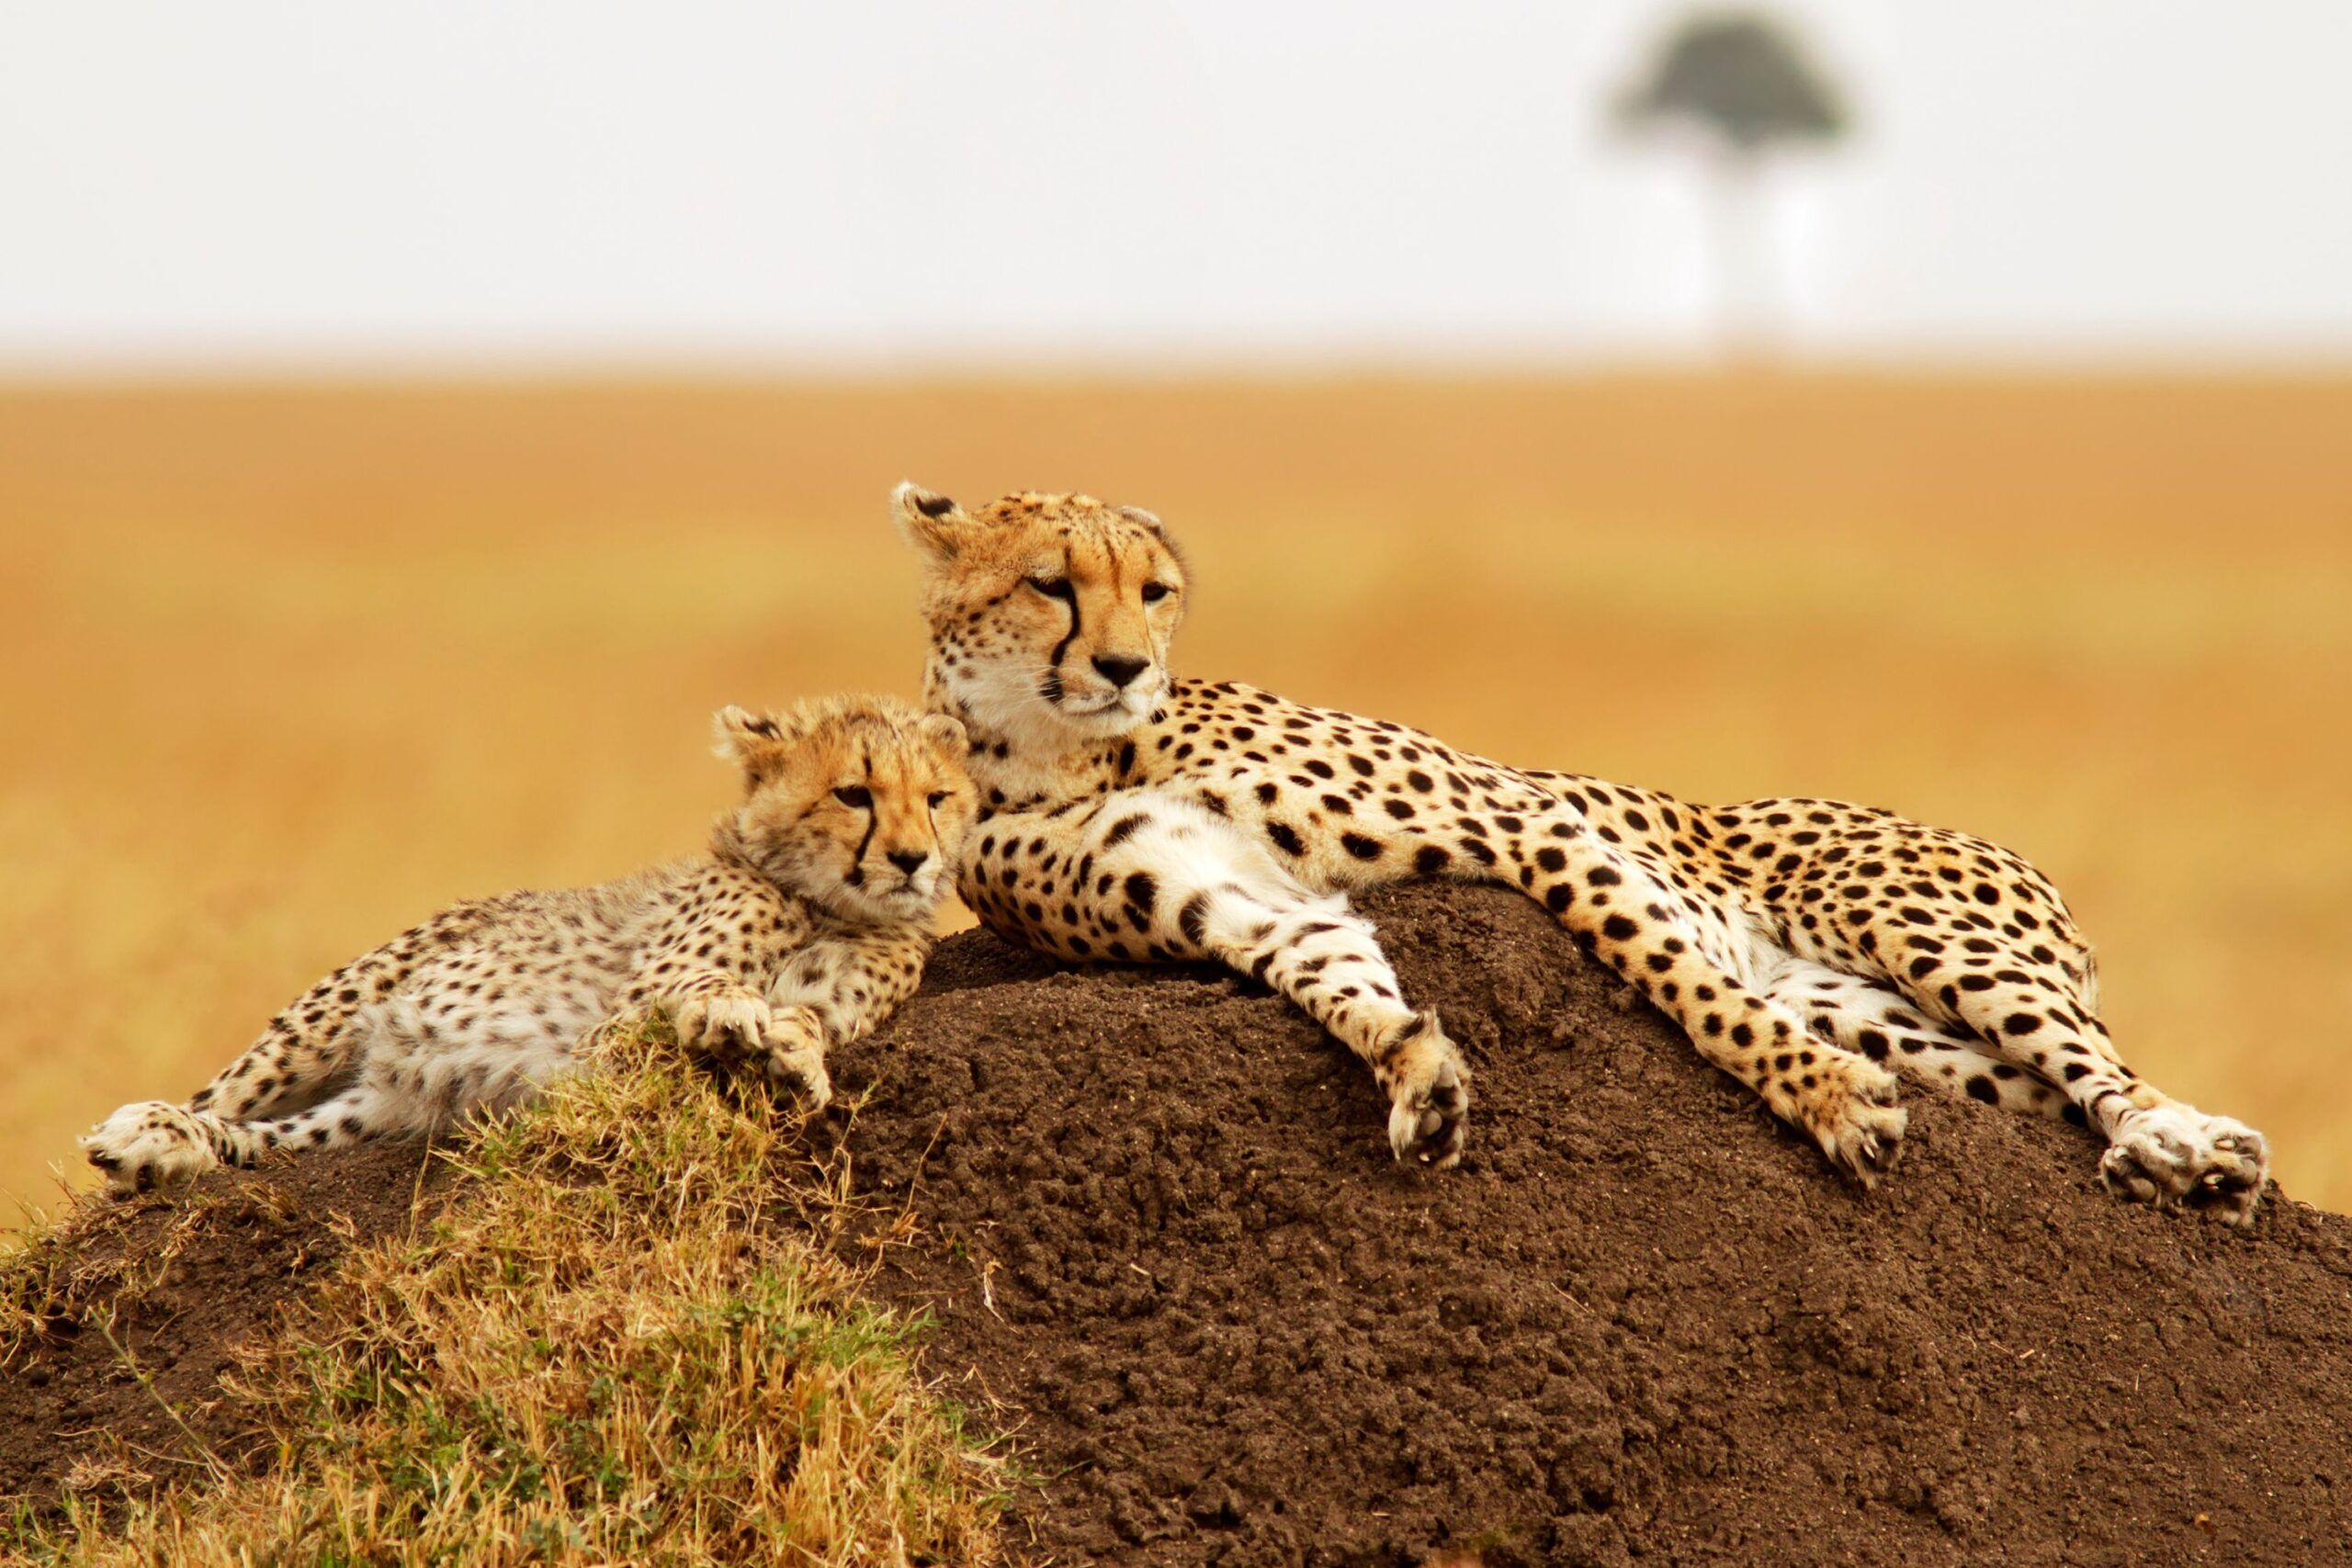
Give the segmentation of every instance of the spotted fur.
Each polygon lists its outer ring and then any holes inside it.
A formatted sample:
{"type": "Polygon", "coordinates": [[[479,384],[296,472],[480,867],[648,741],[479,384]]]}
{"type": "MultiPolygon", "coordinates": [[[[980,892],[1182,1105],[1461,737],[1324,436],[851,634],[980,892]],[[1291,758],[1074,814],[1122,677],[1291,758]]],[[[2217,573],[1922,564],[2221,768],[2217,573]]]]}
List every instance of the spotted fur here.
{"type": "Polygon", "coordinates": [[[972,512],[909,484],[894,499],[898,524],[926,557],[922,606],[932,633],[925,701],[967,725],[983,814],[962,861],[962,895],[997,931],[1069,959],[1216,959],[1261,977],[1299,1003],[1368,1063],[1391,1098],[1390,1137],[1398,1156],[1451,1165],[1462,1148],[1469,1075],[1433,1014],[1411,1008],[1367,926],[1345,907],[1349,890],[1414,877],[1457,877],[1519,888],[1683,1029],[1698,1049],[1867,1185],[1893,1165],[1906,1124],[1891,1068],[1955,1095],[2092,1125],[2110,1142],[2100,1167],[2110,1187],[2130,1199],[2210,1204],[2238,1222],[2253,1214],[2268,1163],[2259,1134],[2167,1098],[2124,1066],[2098,1015],[2094,957],[2053,886],[2007,849],[1875,809],[1818,799],[1768,799],[1715,807],[1580,775],[1518,769],[1466,753],[1402,725],[1303,705],[1246,685],[1171,678],[1167,657],[1189,586],[1181,553],[1156,516],[1080,495],[1017,494],[972,512]]]}
{"type": "Polygon", "coordinates": [[[820,700],[777,715],[726,708],[718,716],[719,751],[742,768],[746,798],[718,819],[708,854],[586,889],[514,894],[454,907],[324,978],[274,1020],[257,1042],[183,1106],[155,1100],[124,1106],[81,1141],[88,1157],[119,1189],[176,1184],[219,1164],[251,1165],[270,1148],[323,1148],[367,1137],[434,1132],[469,1113],[514,1106],[578,1063],[583,1043],[612,1020],[664,1011],[689,1053],[758,1067],[815,1109],[831,1099],[826,1051],[871,1032],[916,987],[933,939],[933,918],[977,809],[957,724],[885,699],[820,700]]]}

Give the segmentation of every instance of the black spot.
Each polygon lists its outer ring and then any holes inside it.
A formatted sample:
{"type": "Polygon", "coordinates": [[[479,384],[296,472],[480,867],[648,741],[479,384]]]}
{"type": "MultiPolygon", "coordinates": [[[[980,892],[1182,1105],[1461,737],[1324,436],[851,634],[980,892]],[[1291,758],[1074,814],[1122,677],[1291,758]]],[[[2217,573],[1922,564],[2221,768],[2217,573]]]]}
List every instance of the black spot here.
{"type": "Polygon", "coordinates": [[[1276,846],[1291,855],[1296,856],[1305,853],[1305,845],[1299,834],[1288,825],[1279,822],[1270,822],[1265,825],[1264,830],[1269,840],[1276,846]]]}
{"type": "Polygon", "coordinates": [[[1209,897],[1205,892],[1193,894],[1180,909],[1179,925],[1188,941],[1198,946],[1204,942],[1205,917],[1209,897]]]}
{"type": "Polygon", "coordinates": [[[1989,1077],[1981,1075],[1971,1077],[1966,1084],[1966,1091],[1971,1097],[1989,1105],[1997,1105],[1999,1099],[1998,1091],[1994,1083],[1989,1077]]]}
{"type": "Polygon", "coordinates": [[[1125,889],[1129,901],[1148,914],[1155,906],[1157,892],[1156,880],[1148,873],[1138,872],[1129,875],[1125,881],[1125,889]]]}
{"type": "Polygon", "coordinates": [[[2042,1026],[2043,1021],[2040,1015],[2026,1012],[2009,1014],[2004,1021],[2004,1032],[2011,1035],[2025,1035],[2035,1032],[2042,1026]]]}
{"type": "Polygon", "coordinates": [[[1611,914],[1603,923],[1602,933],[1612,940],[1621,941],[1628,940],[1636,934],[1638,928],[1636,922],[1623,914],[1611,914]]]}
{"type": "Polygon", "coordinates": [[[1342,835],[1341,843],[1350,854],[1359,859],[1371,860],[1378,858],[1385,847],[1380,840],[1360,834],[1351,832],[1342,835]]]}
{"type": "Polygon", "coordinates": [[[1114,847],[1123,842],[1149,821],[1148,815],[1136,814],[1127,817],[1114,824],[1105,834],[1102,846],[1106,849],[1114,847]]]}
{"type": "Polygon", "coordinates": [[[1555,874],[1565,870],[1566,857],[1562,850],[1554,846],[1545,846],[1539,851],[1536,856],[1536,863],[1544,872],[1555,874]]]}
{"type": "Polygon", "coordinates": [[[1416,874],[1426,876],[1438,874],[1449,863],[1451,858],[1447,851],[1436,845],[1424,845],[1415,854],[1413,864],[1416,874]]]}

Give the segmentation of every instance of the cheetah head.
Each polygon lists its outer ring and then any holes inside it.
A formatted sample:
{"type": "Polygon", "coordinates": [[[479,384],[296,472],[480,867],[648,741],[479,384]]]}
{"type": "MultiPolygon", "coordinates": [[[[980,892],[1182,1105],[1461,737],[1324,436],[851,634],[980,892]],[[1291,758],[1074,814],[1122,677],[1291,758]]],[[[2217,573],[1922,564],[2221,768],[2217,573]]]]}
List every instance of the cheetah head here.
{"type": "Polygon", "coordinates": [[[949,498],[905,482],[892,495],[896,522],[926,559],[922,605],[932,637],[932,672],[959,709],[988,732],[1042,740],[1097,740],[1120,735],[1148,718],[1169,689],[1168,648],[1184,613],[1187,573],[1159,518],[1137,508],[1110,505],[1084,495],[1015,494],[968,513],[949,498]]]}
{"type": "Polygon", "coordinates": [[[838,697],[808,702],[777,714],[723,708],[716,718],[718,753],[741,763],[747,798],[720,818],[716,836],[720,851],[842,916],[863,920],[928,919],[949,887],[958,852],[977,813],[976,794],[962,764],[967,744],[960,723],[888,698],[838,697]]]}

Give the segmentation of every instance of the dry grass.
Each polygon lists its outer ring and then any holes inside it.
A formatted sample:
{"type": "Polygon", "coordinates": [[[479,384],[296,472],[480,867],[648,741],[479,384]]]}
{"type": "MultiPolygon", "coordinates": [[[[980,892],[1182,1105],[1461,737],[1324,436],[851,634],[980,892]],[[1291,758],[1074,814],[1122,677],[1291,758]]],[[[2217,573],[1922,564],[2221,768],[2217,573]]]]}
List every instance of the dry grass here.
{"type": "Polygon", "coordinates": [[[471,1174],[445,1215],[410,1240],[361,1249],[250,1375],[250,1397],[277,1438],[277,1461],[259,1476],[214,1473],[112,1511],[80,1502],[63,1523],[0,1525],[0,1547],[14,1561],[242,1568],[257,1562],[503,1564],[543,1562],[700,1564],[985,1564],[996,1559],[989,1525],[1008,1470],[971,1442],[912,1372],[903,1347],[910,1325],[858,1302],[858,1275],[823,1243],[846,1213],[837,1192],[781,1143],[763,1089],[740,1106],[702,1075],[681,1067],[653,1030],[626,1029],[607,1049],[606,1071],[565,1081],[533,1112],[471,1136],[461,1157],[471,1174]]]}
{"type": "Polygon", "coordinates": [[[1724,798],[1797,791],[1870,800],[2010,841],[2055,874],[2101,946],[2111,1021],[2138,1065],[2177,1092],[2267,1128],[2296,1195],[2352,1208],[2352,1061],[2343,1049],[2352,942],[2352,382],[1795,378],[1296,384],[309,388],[0,393],[0,705],[17,750],[0,777],[0,1192],[36,1194],[81,1127],[122,1100],[189,1090],[314,975],[458,896],[600,877],[694,846],[727,781],[703,748],[709,708],[840,687],[913,688],[912,565],[882,522],[882,497],[899,476],[975,496],[1023,485],[1083,487],[1159,508],[1190,540],[1199,589],[1185,663],[1424,725],[1492,753],[1724,798]]]}

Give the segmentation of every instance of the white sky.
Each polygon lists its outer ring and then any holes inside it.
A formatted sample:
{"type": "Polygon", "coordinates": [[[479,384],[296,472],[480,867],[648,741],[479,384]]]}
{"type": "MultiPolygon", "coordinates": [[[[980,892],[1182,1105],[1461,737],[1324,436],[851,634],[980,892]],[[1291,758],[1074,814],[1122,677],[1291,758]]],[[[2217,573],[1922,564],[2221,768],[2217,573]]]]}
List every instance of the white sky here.
{"type": "MultiPolygon", "coordinates": [[[[0,369],[391,363],[962,365],[1001,355],[1085,364],[1618,359],[1691,351],[1709,325],[1702,208],[1692,169],[1668,152],[1611,145],[1600,107],[1678,6],[1668,0],[771,0],[765,4],[319,0],[0,0],[0,369]]],[[[2352,5],[2326,0],[1788,0],[1859,104],[1860,141],[1781,173],[1775,212],[1791,336],[1799,351],[1836,356],[2342,359],[2352,353],[2352,5]]]]}

